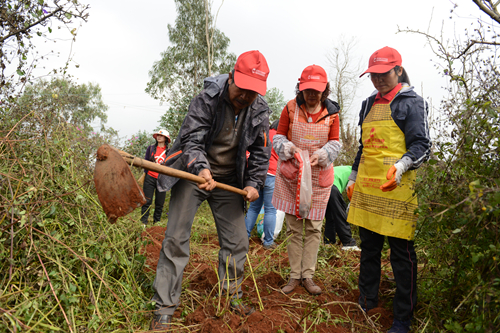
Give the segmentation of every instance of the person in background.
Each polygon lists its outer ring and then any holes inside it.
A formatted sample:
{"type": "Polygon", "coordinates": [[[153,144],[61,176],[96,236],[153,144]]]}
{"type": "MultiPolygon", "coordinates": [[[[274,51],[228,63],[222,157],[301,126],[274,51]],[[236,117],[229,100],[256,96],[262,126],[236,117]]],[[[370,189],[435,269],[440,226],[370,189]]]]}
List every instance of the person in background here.
{"type": "Polygon", "coordinates": [[[352,236],[350,225],[347,222],[347,206],[343,198],[342,193],[347,186],[349,176],[353,167],[350,166],[338,166],[334,168],[334,184],[332,187],[326,211],[324,230],[324,244],[336,244],[336,234],[343,245],[342,250],[349,250],[360,251],[360,250],[352,236]]]}
{"type": "MultiPolygon", "coordinates": [[[[156,223],[160,221],[166,196],[166,192],[161,192],[157,190],[157,185],[158,173],[150,170],[144,169],[145,176],[143,186],[143,191],[147,200],[141,209],[141,222],[147,226],[150,208],[154,195],[155,199],[155,206],[153,218],[153,223],[156,223]]],[[[145,157],[146,160],[159,164],[163,163],[169,151],[168,145],[171,141],[168,131],[161,129],[152,135],[155,140],[155,144],[148,146],[145,157]]]]}
{"type": "MultiPolygon", "coordinates": [[[[259,192],[259,198],[250,204],[245,220],[248,236],[249,238],[254,227],[263,204],[264,206],[264,220],[263,218],[264,236],[263,246],[266,250],[273,249],[277,246],[274,242],[274,235],[276,223],[276,216],[277,210],[271,203],[274,190],[276,170],[278,157],[273,148],[272,150],[265,185],[259,192]]],[[[271,143],[278,127],[279,119],[270,124],[269,137],[271,143]]]]}
{"type": "Polygon", "coordinates": [[[321,288],[314,283],[313,278],[315,271],[319,246],[321,240],[322,224],[333,181],[333,171],[332,162],[337,158],[341,145],[339,141],[339,123],[338,114],[340,109],[337,103],[328,99],[330,89],[326,73],[322,67],[315,65],[304,68],[296,88],[296,98],[288,102],[282,111],[277,132],[274,138],[273,147],[279,158],[276,177],[275,189],[272,200],[273,206],[286,213],[287,233],[289,240],[287,248],[291,270],[288,284],[282,288],[283,293],[287,294],[292,292],[301,283],[310,294],[317,295],[321,293],[321,288]],[[312,177],[312,206],[306,218],[298,218],[299,208],[297,197],[299,183],[298,179],[299,161],[295,158],[303,150],[309,151],[312,177]],[[290,173],[282,172],[287,168],[294,171],[290,173]],[[303,241],[303,232],[305,226],[305,236],[303,241]]]}
{"type": "Polygon", "coordinates": [[[389,47],[384,47],[371,55],[368,68],[362,75],[369,73],[376,91],[362,103],[359,120],[361,128],[360,146],[352,168],[347,193],[351,202],[348,217],[348,222],[359,226],[361,253],[359,284],[360,295],[359,303],[365,311],[377,307],[381,270],[381,253],[386,235],[390,246],[390,260],[396,284],[396,292],[393,300],[394,322],[388,333],[404,333],[409,332],[414,309],[417,301],[417,259],[414,247],[414,239],[417,216],[413,213],[418,206],[414,190],[416,171],[429,157],[431,145],[428,127],[428,106],[424,99],[418,95],[410,85],[409,77],[402,65],[402,58],[398,51],[389,47]]]}
{"type": "Polygon", "coordinates": [[[258,199],[260,189],[264,186],[271,153],[268,138],[270,109],[261,95],[265,95],[269,70],[266,59],[259,51],[248,51],[239,56],[232,72],[204,79],[204,88],[191,102],[189,109],[164,165],[200,176],[207,181],[202,184],[163,175],[159,176],[159,190],[164,191],[171,189],[171,197],[169,205],[169,219],[158,262],[153,288],[155,292],[152,299],[155,303],[155,311],[151,324],[153,330],[169,330],[172,316],[179,305],[182,288],[183,271],[189,261],[191,229],[195,215],[200,205],[206,200],[212,211],[217,231],[220,248],[218,256],[218,273],[220,293],[231,297],[230,308],[244,317],[254,312],[254,308],[243,303],[241,286],[249,243],[245,225],[246,201],[252,202],[258,199]],[[216,188],[217,181],[247,191],[246,196],[216,188]],[[250,154],[247,162],[246,155],[247,150],[250,154]]]}

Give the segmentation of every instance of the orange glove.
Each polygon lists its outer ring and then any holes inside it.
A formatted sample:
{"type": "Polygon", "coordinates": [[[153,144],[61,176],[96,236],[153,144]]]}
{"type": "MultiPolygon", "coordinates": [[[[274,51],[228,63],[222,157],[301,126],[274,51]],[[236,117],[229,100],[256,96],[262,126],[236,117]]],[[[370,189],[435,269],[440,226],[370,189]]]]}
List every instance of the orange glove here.
{"type": "Polygon", "coordinates": [[[354,190],[355,182],[351,180],[349,180],[347,187],[347,191],[346,191],[348,199],[351,201],[354,190]]]}
{"type": "Polygon", "coordinates": [[[383,184],[380,188],[384,192],[393,191],[400,183],[403,175],[410,167],[412,162],[409,157],[404,157],[393,165],[391,166],[386,175],[386,179],[390,181],[383,184]]]}
{"type": "Polygon", "coordinates": [[[398,185],[396,178],[397,169],[394,164],[393,166],[391,166],[386,175],[386,179],[390,180],[379,187],[384,192],[386,192],[394,190],[398,185]]]}

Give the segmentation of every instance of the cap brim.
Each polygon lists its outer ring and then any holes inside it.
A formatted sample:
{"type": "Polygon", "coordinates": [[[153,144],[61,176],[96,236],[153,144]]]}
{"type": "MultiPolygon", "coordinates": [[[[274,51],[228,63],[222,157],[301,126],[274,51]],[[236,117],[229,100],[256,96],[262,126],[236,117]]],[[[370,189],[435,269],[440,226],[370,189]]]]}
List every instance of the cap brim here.
{"type": "Polygon", "coordinates": [[[267,88],[267,86],[266,81],[261,80],[244,74],[237,71],[235,71],[234,74],[234,81],[237,87],[241,89],[244,89],[253,91],[263,96],[265,96],[267,88]]]}
{"type": "Polygon", "coordinates": [[[370,67],[363,73],[359,76],[361,77],[366,74],[369,73],[385,73],[389,71],[395,67],[397,65],[376,65],[371,67],[370,67]]]}
{"type": "Polygon", "coordinates": [[[308,89],[312,89],[318,91],[323,92],[326,88],[327,83],[317,82],[305,82],[299,84],[299,91],[302,91],[308,89]]]}
{"type": "MultiPolygon", "coordinates": [[[[168,141],[169,144],[171,141],[171,139],[167,136],[163,135],[168,141]]],[[[160,134],[156,133],[154,135],[153,133],[153,137],[156,141],[157,134],[158,135],[160,134]]]]}

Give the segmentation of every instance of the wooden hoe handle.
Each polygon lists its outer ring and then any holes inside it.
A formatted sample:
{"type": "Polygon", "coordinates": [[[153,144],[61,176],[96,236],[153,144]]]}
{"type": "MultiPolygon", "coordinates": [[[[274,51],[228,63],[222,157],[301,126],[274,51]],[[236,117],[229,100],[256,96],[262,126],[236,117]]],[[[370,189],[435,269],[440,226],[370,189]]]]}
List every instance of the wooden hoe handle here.
{"type": "MultiPolygon", "coordinates": [[[[192,181],[201,184],[206,183],[205,179],[187,172],[182,171],[142,159],[115,148],[125,161],[134,166],[147,169],[156,172],[169,176],[192,181]]],[[[232,186],[217,182],[216,183],[216,187],[224,190],[245,196],[247,195],[247,191],[242,190],[232,186]]]]}

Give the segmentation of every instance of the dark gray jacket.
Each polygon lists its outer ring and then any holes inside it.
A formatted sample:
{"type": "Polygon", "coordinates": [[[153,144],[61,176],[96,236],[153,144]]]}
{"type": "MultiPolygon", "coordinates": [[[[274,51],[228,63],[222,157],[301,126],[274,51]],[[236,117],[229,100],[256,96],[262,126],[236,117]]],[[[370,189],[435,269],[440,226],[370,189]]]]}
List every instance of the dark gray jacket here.
{"type": "MultiPolygon", "coordinates": [[[[211,169],[206,156],[208,150],[211,146],[214,139],[220,131],[224,122],[224,109],[227,102],[224,97],[227,92],[228,74],[206,78],[204,82],[204,90],[192,100],[187,114],[182,124],[179,134],[176,139],[166,158],[164,165],[196,175],[203,169],[211,169]]],[[[239,187],[252,186],[259,191],[265,182],[271,152],[271,148],[268,136],[269,130],[269,115],[271,111],[262,97],[258,96],[256,100],[249,106],[243,127],[241,137],[238,148],[236,164],[236,174],[239,187]],[[251,152],[247,163],[246,156],[246,151],[251,152]]],[[[160,174],[158,178],[158,190],[163,192],[171,189],[178,179],[160,174]]]]}
{"type": "MultiPolygon", "coordinates": [[[[413,165],[408,170],[417,169],[424,162],[428,160],[430,155],[431,143],[428,125],[428,106],[424,99],[415,93],[413,88],[406,85],[396,95],[391,104],[391,115],[394,121],[404,134],[405,138],[407,151],[401,158],[407,156],[413,161],[413,165]]],[[[359,124],[360,128],[370,110],[374,102],[377,93],[376,91],[362,103],[362,107],[359,116],[359,124]]],[[[360,137],[360,146],[352,168],[357,173],[358,168],[363,148],[362,140],[360,137]]],[[[362,128],[360,133],[362,138],[362,128]]]]}

